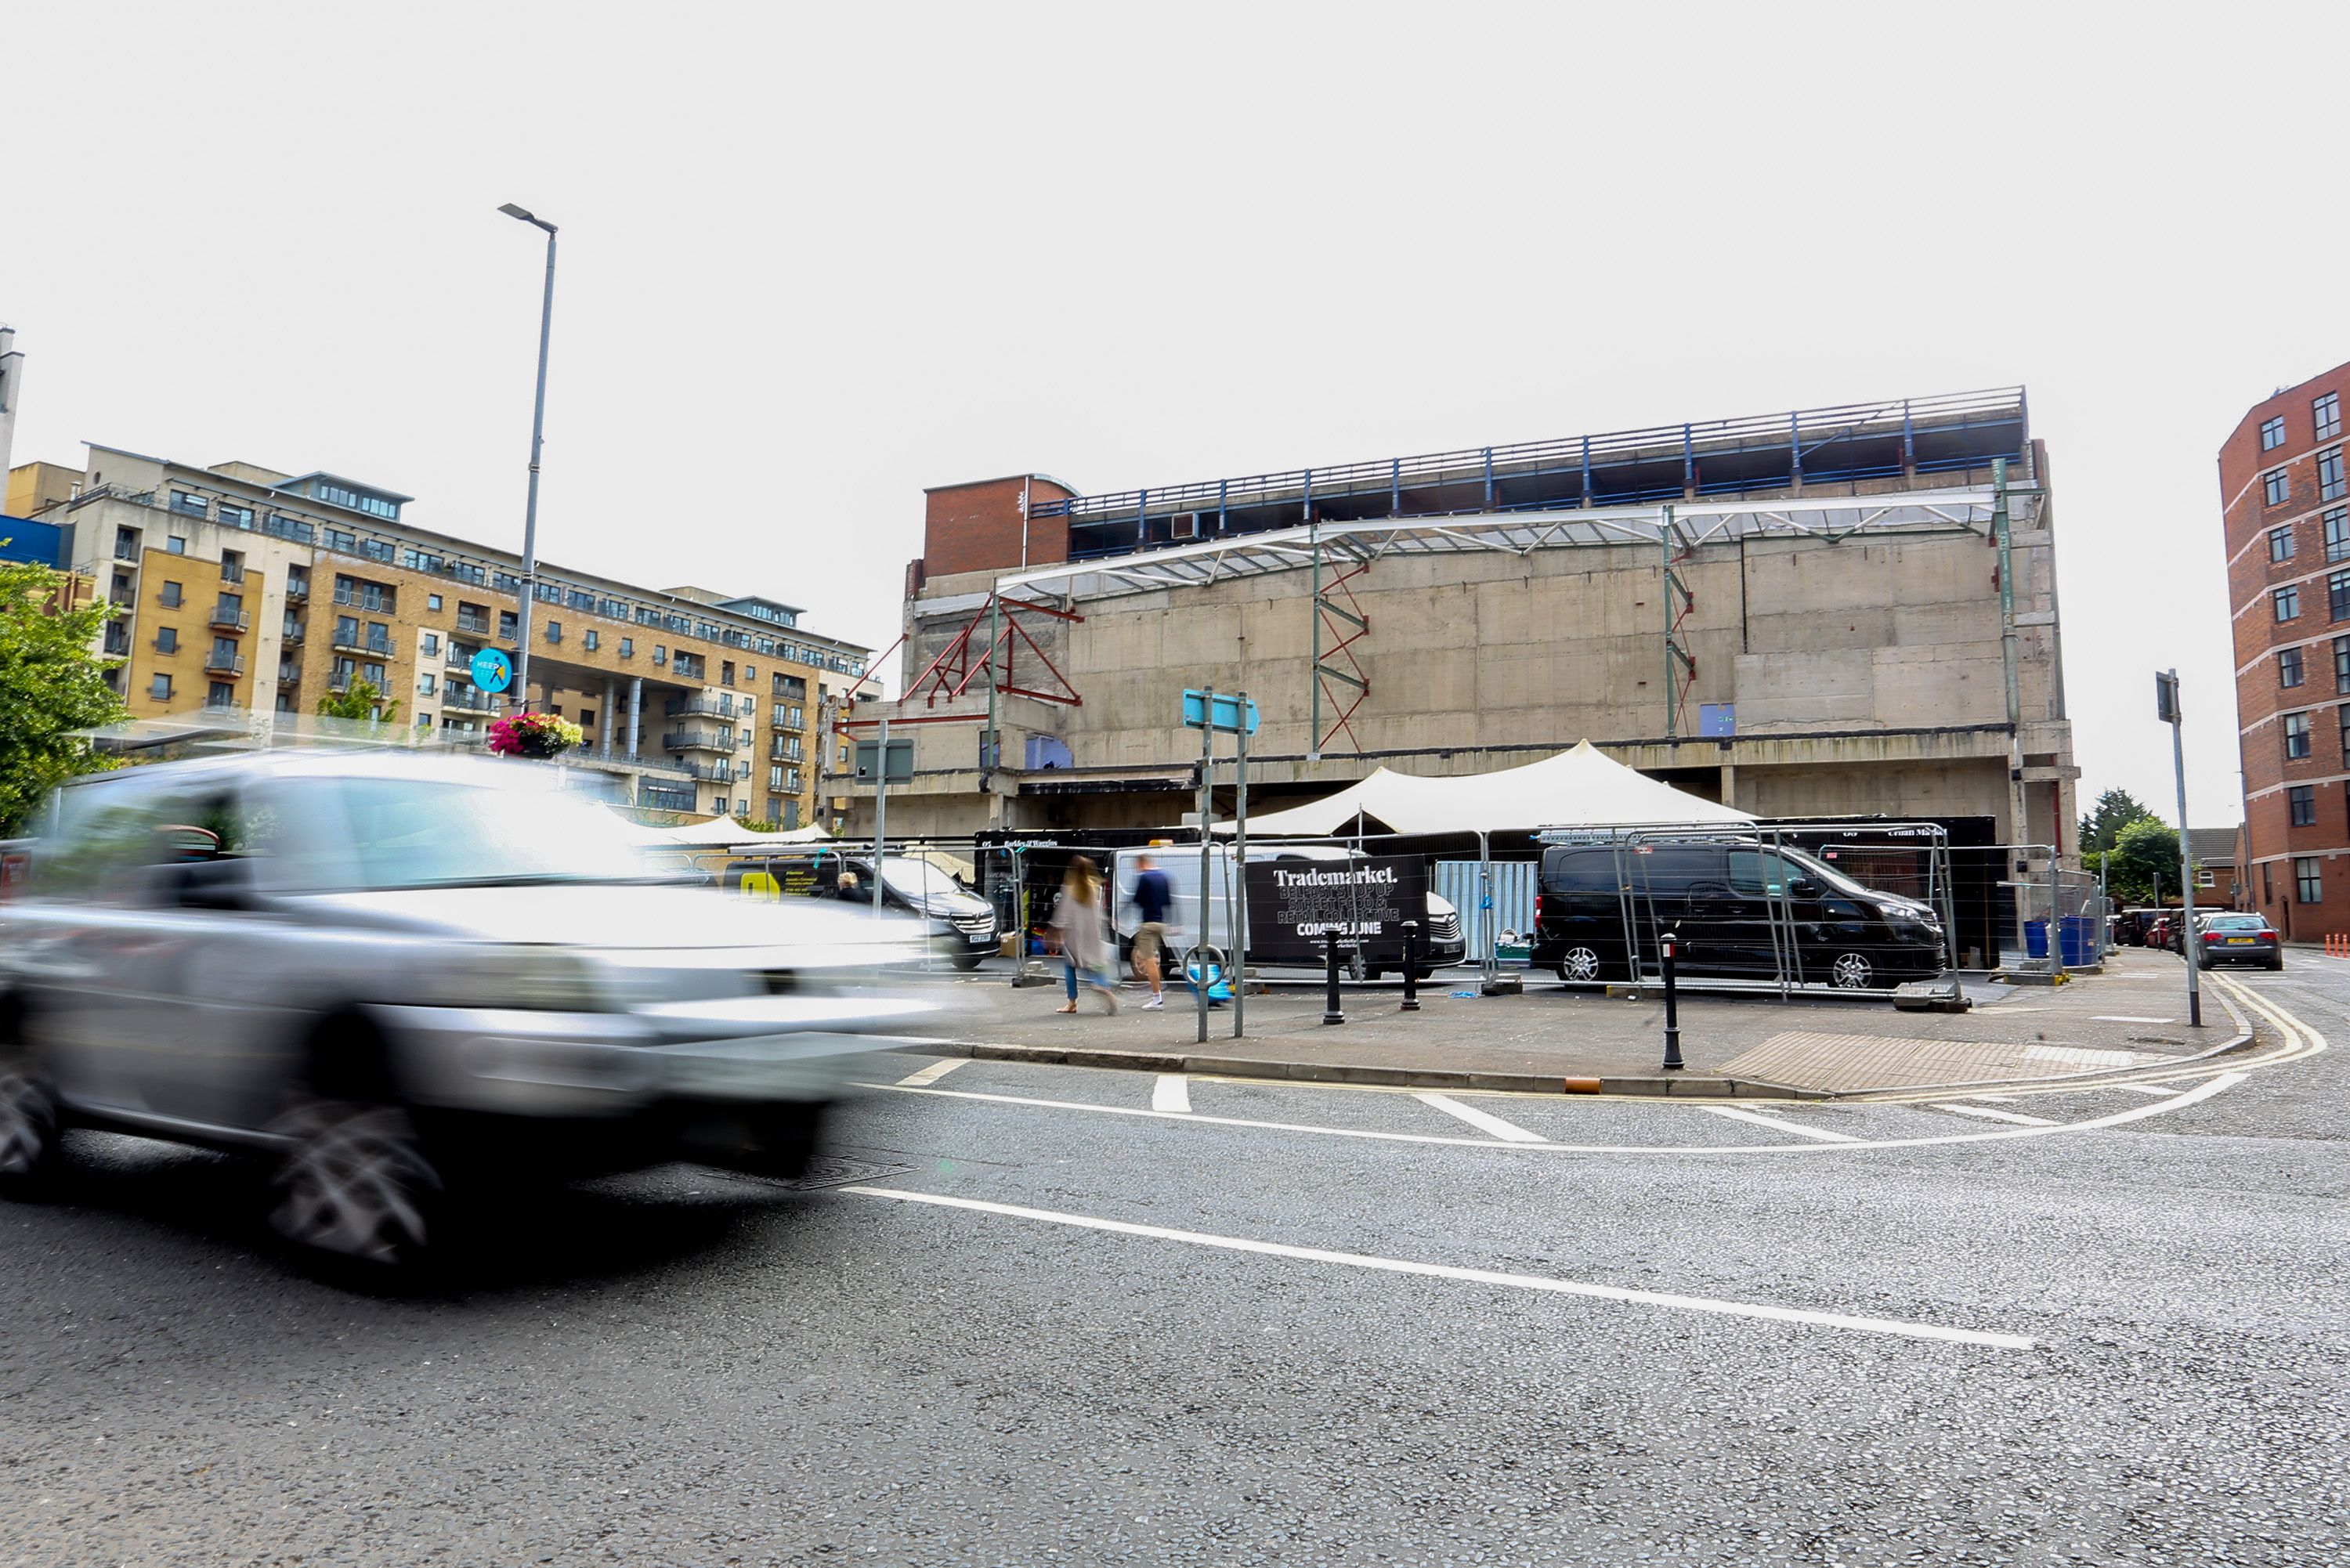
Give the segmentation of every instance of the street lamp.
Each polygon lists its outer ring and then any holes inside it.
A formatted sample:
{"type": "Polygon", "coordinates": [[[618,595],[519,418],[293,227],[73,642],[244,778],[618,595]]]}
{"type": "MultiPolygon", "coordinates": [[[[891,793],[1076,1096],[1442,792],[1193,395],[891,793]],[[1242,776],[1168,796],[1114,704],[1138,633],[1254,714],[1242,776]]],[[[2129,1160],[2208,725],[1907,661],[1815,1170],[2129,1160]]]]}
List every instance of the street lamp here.
{"type": "Polygon", "coordinates": [[[514,691],[522,711],[527,711],[533,607],[536,592],[536,514],[539,483],[547,360],[556,264],[556,227],[511,202],[497,208],[500,213],[544,230],[547,237],[546,265],[531,446],[518,628],[519,632],[514,691]]]}

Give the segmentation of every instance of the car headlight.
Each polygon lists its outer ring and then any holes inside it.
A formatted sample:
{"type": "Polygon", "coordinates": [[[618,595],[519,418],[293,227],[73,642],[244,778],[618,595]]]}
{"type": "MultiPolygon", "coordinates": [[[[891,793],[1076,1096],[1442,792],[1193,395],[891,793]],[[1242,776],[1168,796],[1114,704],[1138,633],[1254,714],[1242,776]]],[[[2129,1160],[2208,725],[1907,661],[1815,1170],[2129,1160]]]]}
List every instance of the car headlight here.
{"type": "Polygon", "coordinates": [[[607,967],[568,949],[550,945],[488,944],[460,948],[436,962],[424,991],[432,1005],[577,1012],[614,1011],[627,1006],[624,989],[607,967]]]}

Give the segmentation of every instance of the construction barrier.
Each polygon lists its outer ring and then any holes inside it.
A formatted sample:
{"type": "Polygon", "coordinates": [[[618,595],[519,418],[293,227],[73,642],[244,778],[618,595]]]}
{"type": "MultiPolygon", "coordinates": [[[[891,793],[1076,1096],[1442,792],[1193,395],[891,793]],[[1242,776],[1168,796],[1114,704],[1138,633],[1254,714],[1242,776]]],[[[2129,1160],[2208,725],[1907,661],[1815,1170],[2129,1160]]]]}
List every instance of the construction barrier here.
{"type": "Polygon", "coordinates": [[[2327,956],[2350,958],[2350,935],[2335,933],[2324,936],[2324,950],[2327,956]]]}

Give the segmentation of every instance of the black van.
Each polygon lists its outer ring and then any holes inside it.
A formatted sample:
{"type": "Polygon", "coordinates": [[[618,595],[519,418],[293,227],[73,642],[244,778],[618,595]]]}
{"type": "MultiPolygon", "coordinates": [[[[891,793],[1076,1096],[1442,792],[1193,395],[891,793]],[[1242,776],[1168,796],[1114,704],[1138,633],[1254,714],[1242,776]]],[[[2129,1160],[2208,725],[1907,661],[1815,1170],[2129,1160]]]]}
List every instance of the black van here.
{"type": "Polygon", "coordinates": [[[1626,932],[1636,938],[1638,969],[1655,972],[1661,931],[1679,934],[1678,971],[1690,976],[1776,981],[1783,960],[1789,978],[1849,989],[1884,988],[1940,974],[1945,958],[1939,917],[1922,902],[1869,889],[1801,851],[1742,842],[1666,842],[1554,846],[1542,858],[1532,967],[1554,969],[1568,983],[1637,979],[1626,932]]]}

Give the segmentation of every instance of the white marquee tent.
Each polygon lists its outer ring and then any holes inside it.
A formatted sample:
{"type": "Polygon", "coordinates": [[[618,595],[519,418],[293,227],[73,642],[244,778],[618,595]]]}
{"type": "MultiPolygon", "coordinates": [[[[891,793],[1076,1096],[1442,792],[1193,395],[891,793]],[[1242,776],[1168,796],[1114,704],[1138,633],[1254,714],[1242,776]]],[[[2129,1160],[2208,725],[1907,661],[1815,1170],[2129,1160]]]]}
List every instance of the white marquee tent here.
{"type": "MultiPolygon", "coordinates": [[[[1251,835],[1318,836],[1352,831],[1359,819],[1402,835],[1527,831],[1548,826],[1620,827],[1669,825],[1751,825],[1754,816],[1659,783],[1605,755],[1585,740],[1575,747],[1527,765],[1482,774],[1434,777],[1400,774],[1383,767],[1354,785],[1325,799],[1250,818],[1251,835]]],[[[1214,831],[1230,834],[1233,825],[1222,822],[1214,831]]]]}

